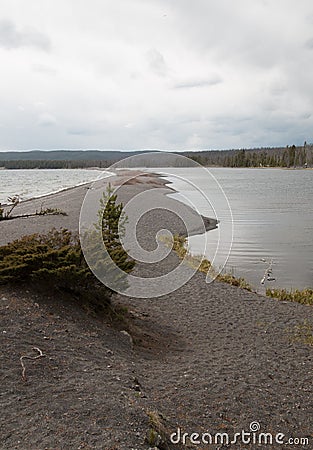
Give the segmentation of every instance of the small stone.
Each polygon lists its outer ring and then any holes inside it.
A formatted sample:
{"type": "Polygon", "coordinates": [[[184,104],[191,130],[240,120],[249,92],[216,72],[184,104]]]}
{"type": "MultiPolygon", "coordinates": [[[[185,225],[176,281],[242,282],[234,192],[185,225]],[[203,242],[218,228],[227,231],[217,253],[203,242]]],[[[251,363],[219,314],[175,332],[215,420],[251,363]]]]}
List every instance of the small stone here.
{"type": "Polygon", "coordinates": [[[120,333],[124,335],[126,337],[131,348],[132,350],[133,348],[133,339],[131,335],[125,330],[122,330],[120,333]]]}

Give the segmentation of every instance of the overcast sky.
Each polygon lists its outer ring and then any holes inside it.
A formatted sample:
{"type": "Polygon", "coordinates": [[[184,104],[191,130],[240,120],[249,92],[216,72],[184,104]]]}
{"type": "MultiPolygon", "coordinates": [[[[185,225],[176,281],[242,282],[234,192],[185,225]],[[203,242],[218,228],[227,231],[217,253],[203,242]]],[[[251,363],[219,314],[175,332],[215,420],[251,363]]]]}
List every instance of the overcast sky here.
{"type": "Polygon", "coordinates": [[[313,0],[31,0],[0,0],[0,150],[17,149],[93,148],[106,149],[215,149],[298,144],[313,141],[313,0]]]}

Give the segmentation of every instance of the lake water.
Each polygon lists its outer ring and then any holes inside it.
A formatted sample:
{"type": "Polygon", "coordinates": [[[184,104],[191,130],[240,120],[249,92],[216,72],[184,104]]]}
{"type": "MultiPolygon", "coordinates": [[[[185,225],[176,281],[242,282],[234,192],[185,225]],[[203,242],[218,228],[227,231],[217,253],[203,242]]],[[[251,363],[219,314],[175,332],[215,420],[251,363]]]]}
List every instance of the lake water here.
{"type": "Polygon", "coordinates": [[[43,196],[52,193],[74,186],[90,182],[96,179],[103,172],[98,170],[82,169],[37,169],[21,170],[0,170],[0,203],[6,203],[8,197],[18,194],[22,200],[26,200],[30,198],[43,196]]]}
{"type": "MultiPolygon", "coordinates": [[[[232,211],[234,231],[232,247],[226,266],[227,271],[234,271],[236,276],[244,276],[260,293],[264,288],[259,284],[269,263],[260,260],[273,261],[273,277],[277,280],[270,282],[266,282],[264,287],[302,288],[313,287],[313,170],[253,169],[213,168],[209,170],[221,186],[229,202],[232,211]]],[[[195,208],[202,214],[220,219],[220,227],[231,220],[225,200],[216,181],[207,172],[197,168],[189,169],[170,169],[172,185],[180,193],[173,196],[182,201],[190,200],[195,208]],[[199,188],[206,194],[212,205],[199,193],[199,188]],[[192,183],[198,188],[193,189],[192,183]]],[[[219,231],[214,230],[206,233],[207,243],[204,250],[209,260],[213,260],[218,243],[219,231]]],[[[221,242],[213,264],[217,267],[224,265],[229,247],[221,242]]],[[[194,253],[203,253],[203,236],[194,236],[189,239],[189,248],[194,253]]]]}

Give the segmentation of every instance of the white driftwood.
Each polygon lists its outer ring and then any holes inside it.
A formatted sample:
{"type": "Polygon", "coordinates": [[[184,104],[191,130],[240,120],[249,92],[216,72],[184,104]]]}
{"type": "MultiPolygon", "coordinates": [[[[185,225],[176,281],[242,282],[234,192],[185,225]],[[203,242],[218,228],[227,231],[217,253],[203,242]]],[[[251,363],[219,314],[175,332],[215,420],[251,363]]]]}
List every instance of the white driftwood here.
{"type": "Polygon", "coordinates": [[[22,378],[25,382],[27,380],[26,375],[26,369],[23,359],[28,359],[35,360],[45,356],[41,350],[37,347],[33,347],[33,350],[38,352],[39,354],[36,356],[23,355],[20,357],[20,361],[22,368],[22,378]]]}

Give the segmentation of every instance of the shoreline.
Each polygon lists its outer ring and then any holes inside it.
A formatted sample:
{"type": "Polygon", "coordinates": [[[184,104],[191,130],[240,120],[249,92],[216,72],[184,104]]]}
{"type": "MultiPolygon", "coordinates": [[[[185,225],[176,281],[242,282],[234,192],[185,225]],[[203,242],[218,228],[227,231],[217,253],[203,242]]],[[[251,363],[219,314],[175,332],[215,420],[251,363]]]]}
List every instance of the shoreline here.
{"type": "MultiPolygon", "coordinates": [[[[63,188],[53,191],[39,195],[35,195],[29,198],[20,201],[20,204],[32,201],[37,199],[44,198],[48,198],[59,193],[78,188],[78,187],[82,186],[86,186],[92,184],[97,180],[92,181],[88,181],[77,184],[76,185],[63,188]]],[[[256,169],[264,170],[268,169],[273,170],[313,170],[313,168],[309,167],[305,168],[299,167],[292,168],[284,167],[275,167],[277,166],[269,167],[237,167],[215,166],[203,166],[204,168],[213,169],[247,169],[251,170],[256,169]]],[[[0,169],[11,171],[9,170],[56,170],[54,171],[63,170],[89,170],[102,172],[113,173],[106,169],[98,167],[84,168],[73,168],[43,169],[8,169],[0,167],[0,169]]],[[[139,170],[137,169],[131,169],[117,168],[116,171],[115,176],[119,176],[119,171],[127,170],[132,171],[139,170]]],[[[157,177],[161,178],[165,178],[165,175],[160,174],[156,172],[142,172],[145,173],[153,174],[157,177]]],[[[0,203],[1,207],[7,207],[11,205],[5,202],[0,203]]],[[[169,185],[173,182],[169,181],[164,184],[169,185]]],[[[173,190],[175,192],[179,192],[174,189],[173,190]]],[[[175,199],[179,202],[181,200],[175,199]]]]}
{"type": "MultiPolygon", "coordinates": [[[[228,166],[206,165],[201,165],[199,162],[199,166],[207,168],[220,168],[227,169],[225,168],[234,169],[276,169],[299,170],[313,170],[313,167],[298,167],[276,166],[237,166],[239,167],[232,166],[228,166]]],[[[92,170],[105,171],[106,169],[110,169],[111,166],[107,168],[99,167],[95,166],[89,167],[80,167],[70,168],[66,167],[60,168],[8,168],[0,166],[0,170],[8,171],[15,170],[38,170],[42,171],[47,170],[51,170],[55,171],[60,170],[92,170]]],[[[114,170],[125,170],[122,168],[118,168],[114,170]]],[[[194,165],[190,168],[195,167],[194,165]]]]}
{"type": "MultiPolygon", "coordinates": [[[[29,198],[20,201],[20,203],[23,203],[46,197],[52,196],[61,192],[77,188],[78,187],[87,185],[92,183],[97,180],[82,182],[73,186],[66,187],[58,189],[57,190],[46,193],[44,193],[39,195],[35,195],[29,198]]],[[[94,168],[88,169],[83,168],[81,169],[47,169],[50,170],[94,170],[92,171],[98,170],[98,168],[94,168]]],[[[6,207],[10,206],[10,204],[6,203],[1,203],[0,202],[1,206],[6,207]]],[[[7,169],[10,170],[35,170],[33,169],[7,169]]],[[[99,171],[104,172],[111,173],[111,172],[104,170],[103,170],[99,168],[99,171]]],[[[47,170],[45,169],[37,169],[40,170],[47,170]]]]}
{"type": "MultiPolygon", "coordinates": [[[[62,188],[59,190],[54,191],[44,194],[36,196],[31,197],[23,200],[20,200],[19,204],[21,205],[35,200],[52,197],[57,194],[71,190],[79,187],[86,186],[92,183],[93,182],[85,182],[74,186],[63,188],[62,188]]],[[[1,206],[4,207],[8,207],[11,205],[7,203],[1,203],[1,206]]]]}

